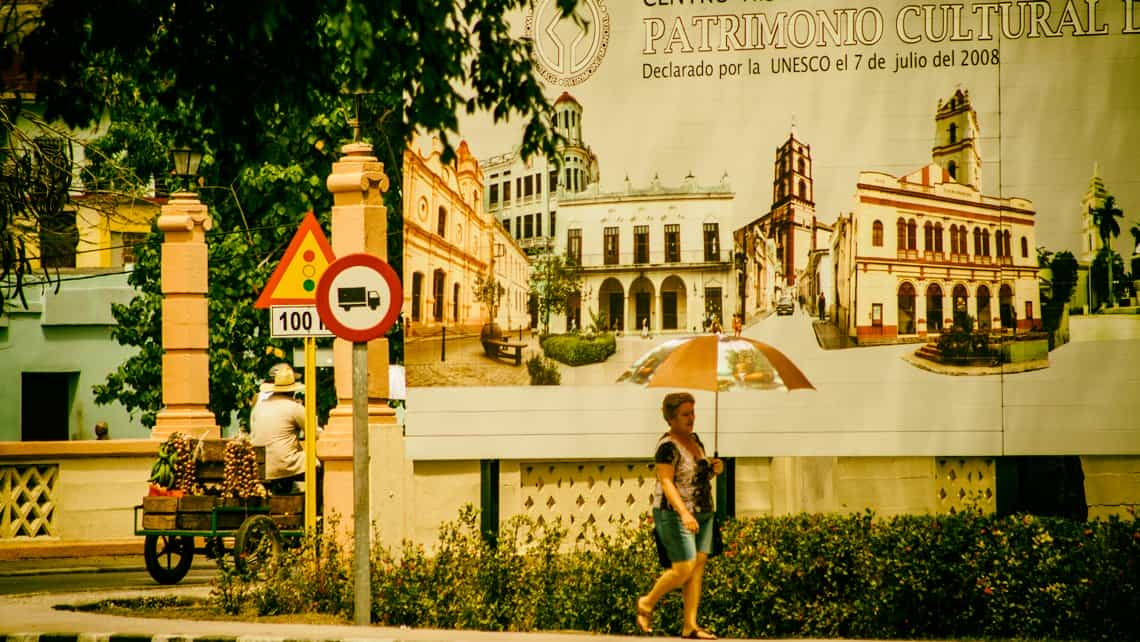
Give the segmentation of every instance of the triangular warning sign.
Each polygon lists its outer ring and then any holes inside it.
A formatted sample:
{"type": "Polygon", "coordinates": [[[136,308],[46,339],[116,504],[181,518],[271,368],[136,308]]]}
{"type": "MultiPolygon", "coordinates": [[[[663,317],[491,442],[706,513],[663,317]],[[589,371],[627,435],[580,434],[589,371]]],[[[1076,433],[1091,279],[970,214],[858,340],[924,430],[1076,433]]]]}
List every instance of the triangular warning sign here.
{"type": "Polygon", "coordinates": [[[274,305],[300,305],[315,304],[317,283],[329,265],[336,259],[329,243],[312,211],[308,211],[276,268],[253,307],[268,308],[274,305]]]}

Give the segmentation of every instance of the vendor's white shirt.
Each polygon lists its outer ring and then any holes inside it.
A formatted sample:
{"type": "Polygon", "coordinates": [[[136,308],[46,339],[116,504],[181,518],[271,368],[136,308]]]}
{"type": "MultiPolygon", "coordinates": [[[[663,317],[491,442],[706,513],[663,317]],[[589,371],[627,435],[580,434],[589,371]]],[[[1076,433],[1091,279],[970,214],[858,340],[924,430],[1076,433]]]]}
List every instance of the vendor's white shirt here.
{"type": "Polygon", "coordinates": [[[300,437],[305,429],[305,410],[303,405],[286,396],[274,395],[269,398],[259,401],[251,411],[251,440],[254,446],[266,446],[266,479],[271,480],[303,474],[305,469],[305,458],[303,446],[300,437]]]}

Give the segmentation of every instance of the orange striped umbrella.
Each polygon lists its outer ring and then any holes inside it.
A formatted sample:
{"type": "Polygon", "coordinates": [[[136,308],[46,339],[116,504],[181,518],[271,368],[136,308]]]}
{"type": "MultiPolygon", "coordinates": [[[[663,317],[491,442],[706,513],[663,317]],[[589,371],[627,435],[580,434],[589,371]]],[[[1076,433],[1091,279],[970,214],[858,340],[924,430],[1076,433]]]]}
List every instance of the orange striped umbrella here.
{"type": "Polygon", "coordinates": [[[747,338],[712,335],[699,336],[667,341],[639,358],[617,379],[649,387],[705,390],[714,392],[714,453],[717,449],[719,427],[719,392],[739,390],[778,390],[815,389],[806,377],[788,357],[771,345],[747,338]]]}

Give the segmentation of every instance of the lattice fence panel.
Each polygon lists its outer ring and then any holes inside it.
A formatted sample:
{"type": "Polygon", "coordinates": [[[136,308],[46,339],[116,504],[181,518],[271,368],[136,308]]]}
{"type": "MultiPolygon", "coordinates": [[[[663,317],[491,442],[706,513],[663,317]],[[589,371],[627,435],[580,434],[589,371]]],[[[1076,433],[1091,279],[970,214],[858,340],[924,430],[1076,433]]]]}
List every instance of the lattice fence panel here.
{"type": "Polygon", "coordinates": [[[593,524],[601,532],[614,534],[623,518],[635,524],[639,516],[650,510],[656,476],[653,461],[634,461],[527,463],[522,464],[521,487],[521,505],[518,512],[540,523],[544,523],[561,518],[563,525],[568,528],[570,541],[577,541],[586,537],[586,527],[593,524]]]}
{"type": "Polygon", "coordinates": [[[58,465],[54,464],[0,465],[0,539],[47,537],[57,537],[55,492],[59,475],[58,465]]]}
{"type": "Polygon", "coordinates": [[[953,514],[964,509],[979,510],[986,514],[996,512],[996,478],[995,461],[991,458],[966,457],[968,458],[938,458],[936,464],[937,483],[940,512],[953,514]]]}

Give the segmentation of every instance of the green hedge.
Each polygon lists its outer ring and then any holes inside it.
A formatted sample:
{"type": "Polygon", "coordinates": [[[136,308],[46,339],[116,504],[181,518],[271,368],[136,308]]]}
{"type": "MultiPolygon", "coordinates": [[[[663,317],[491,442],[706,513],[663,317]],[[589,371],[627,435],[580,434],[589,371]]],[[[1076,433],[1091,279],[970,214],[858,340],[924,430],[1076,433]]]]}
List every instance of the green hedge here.
{"type": "MultiPolygon", "coordinates": [[[[875,519],[869,515],[804,515],[731,521],[725,528],[725,555],[709,562],[701,607],[701,622],[724,637],[806,637],[901,638],[956,637],[1133,640],[1140,629],[1140,523],[1134,521],[1081,522],[1028,516],[1000,517],[969,514],[875,519]]],[[[538,525],[519,517],[507,522],[493,547],[480,535],[478,513],[468,506],[456,522],[443,526],[438,552],[431,557],[421,547],[408,545],[398,552],[377,548],[372,557],[373,621],[390,626],[523,631],[542,630],[585,631],[601,634],[635,634],[634,600],[648,591],[659,571],[648,525],[627,526],[613,538],[597,533],[568,544],[561,525],[538,525]]],[[[679,635],[681,596],[675,591],[658,606],[654,629],[679,635]]],[[[280,579],[261,585],[293,597],[302,592],[280,579]]],[[[346,578],[352,573],[330,573],[326,566],[321,579],[346,578]]],[[[289,601],[260,597],[259,604],[281,604],[289,601]]],[[[325,585],[324,591],[339,597],[345,591],[325,585]]]]}
{"type": "Polygon", "coordinates": [[[527,359],[526,364],[531,385],[560,385],[561,381],[561,375],[556,364],[551,360],[537,354],[527,359]]]}
{"type": "Polygon", "coordinates": [[[1128,639],[1140,631],[1140,524],[1135,521],[1083,522],[1027,516],[905,516],[876,521],[868,514],[846,517],[812,515],[736,522],[727,534],[729,553],[711,568],[706,601],[710,623],[729,636],[832,636],[898,638],[935,637],[1044,637],[1052,639],[1128,639]]]}
{"type": "Polygon", "coordinates": [[[585,335],[571,334],[549,335],[542,340],[541,345],[545,355],[553,359],[571,366],[576,366],[605,361],[610,356],[616,352],[616,341],[613,333],[603,333],[588,339],[585,335]]]}

